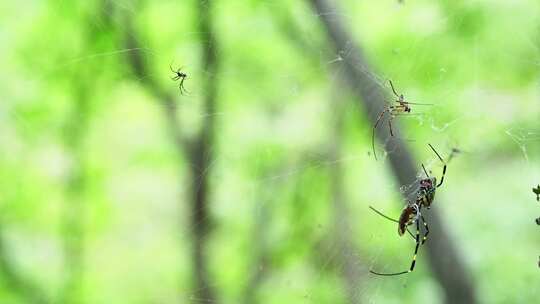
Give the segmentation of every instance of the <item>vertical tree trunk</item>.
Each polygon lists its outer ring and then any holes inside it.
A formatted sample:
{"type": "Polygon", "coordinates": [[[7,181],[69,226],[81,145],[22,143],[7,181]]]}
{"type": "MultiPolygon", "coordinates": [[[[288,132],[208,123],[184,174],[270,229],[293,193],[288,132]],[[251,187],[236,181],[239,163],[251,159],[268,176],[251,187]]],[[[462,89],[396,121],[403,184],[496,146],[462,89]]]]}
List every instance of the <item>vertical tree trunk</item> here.
{"type": "Polygon", "coordinates": [[[62,220],[62,230],[64,251],[65,275],[64,285],[60,297],[61,303],[77,303],[80,297],[79,292],[80,292],[84,269],[84,247],[85,241],[84,230],[86,209],[84,199],[85,178],[84,139],[86,135],[88,110],[89,104],[88,95],[85,89],[85,84],[73,84],[76,88],[76,96],[74,96],[74,102],[68,122],[65,128],[65,144],[72,158],[72,165],[66,181],[66,205],[64,206],[62,220]]]}
{"type": "Polygon", "coordinates": [[[213,153],[214,149],[215,119],[216,103],[218,84],[217,77],[219,62],[216,55],[217,43],[214,32],[212,18],[212,5],[214,1],[198,1],[199,26],[200,40],[202,48],[202,64],[204,79],[203,78],[204,107],[203,111],[209,115],[204,115],[203,124],[190,155],[191,176],[193,181],[192,188],[192,206],[191,227],[193,227],[193,256],[196,284],[195,289],[197,298],[214,303],[216,302],[215,294],[211,286],[207,266],[206,255],[206,239],[208,235],[210,223],[209,204],[210,206],[209,191],[210,166],[214,157],[213,153]]]}
{"type": "MultiPolygon", "coordinates": [[[[346,30],[339,13],[336,13],[336,7],[327,0],[309,0],[316,13],[320,18],[337,52],[341,54],[345,81],[356,95],[367,113],[370,120],[374,125],[377,115],[385,107],[384,94],[378,83],[371,76],[371,71],[362,51],[351,34],[346,30]]],[[[476,298],[474,286],[454,243],[441,219],[436,206],[439,202],[431,210],[429,218],[431,230],[438,235],[429,239],[426,245],[429,253],[429,261],[436,278],[440,283],[445,293],[447,303],[476,303],[476,298]]],[[[392,171],[401,185],[409,185],[416,181],[416,164],[405,144],[397,135],[393,140],[396,150],[400,152],[388,154],[392,171]]],[[[376,135],[381,142],[386,142],[388,137],[386,130],[379,128],[376,135]]]]}
{"type": "MultiPolygon", "coordinates": [[[[217,297],[211,285],[208,270],[207,247],[207,237],[209,233],[210,221],[209,207],[210,203],[209,195],[210,191],[211,164],[214,158],[213,151],[215,128],[215,115],[204,115],[202,126],[201,130],[192,138],[186,138],[181,131],[181,125],[176,112],[177,107],[173,96],[159,87],[158,83],[149,75],[148,63],[139,50],[127,53],[129,63],[135,75],[142,83],[163,105],[165,119],[176,146],[179,158],[184,155],[189,163],[189,175],[191,183],[190,191],[190,217],[192,232],[192,261],[194,284],[192,297],[200,301],[216,303],[217,297]]],[[[213,29],[211,13],[211,1],[197,1],[199,17],[197,21],[199,28],[204,76],[203,83],[204,113],[214,113],[216,108],[218,83],[218,72],[219,62],[216,52],[217,44],[213,29]]],[[[134,30],[130,16],[126,23],[126,48],[136,50],[141,48],[134,30]]]]}

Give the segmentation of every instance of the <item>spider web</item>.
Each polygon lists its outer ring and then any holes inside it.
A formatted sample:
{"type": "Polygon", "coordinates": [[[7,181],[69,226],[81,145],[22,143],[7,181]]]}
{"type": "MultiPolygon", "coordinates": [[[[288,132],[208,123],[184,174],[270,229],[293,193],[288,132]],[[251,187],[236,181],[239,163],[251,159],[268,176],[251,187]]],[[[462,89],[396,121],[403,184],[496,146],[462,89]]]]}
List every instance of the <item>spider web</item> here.
{"type": "MultiPolygon", "coordinates": [[[[378,162],[371,153],[371,136],[373,128],[356,97],[345,87],[344,58],[353,47],[337,51],[329,44],[322,25],[323,15],[316,14],[307,2],[270,1],[216,1],[213,7],[220,69],[215,75],[201,65],[201,51],[208,43],[200,40],[195,3],[114,1],[99,9],[99,2],[76,4],[65,2],[7,4],[0,39],[14,45],[9,49],[0,48],[0,63],[6,72],[1,83],[0,138],[4,152],[0,162],[4,187],[2,233],[18,272],[55,300],[66,280],[65,237],[58,228],[71,201],[84,201],[85,207],[79,217],[84,224],[84,273],[78,298],[87,303],[361,303],[403,303],[421,298],[429,302],[443,302],[443,290],[431,272],[422,246],[414,273],[389,279],[370,275],[368,269],[392,272],[408,269],[415,245],[409,236],[398,237],[396,225],[369,210],[369,205],[394,218],[399,218],[404,196],[413,196],[424,174],[420,164],[439,179],[442,165],[426,144],[431,143],[449,163],[444,186],[437,191],[440,211],[470,272],[476,279],[478,298],[489,303],[528,302],[539,297],[526,278],[537,274],[538,236],[533,223],[538,207],[529,188],[540,183],[539,77],[539,5],[533,1],[475,1],[457,4],[449,1],[339,1],[341,10],[326,13],[344,21],[365,53],[370,66],[356,66],[390,96],[389,78],[409,102],[433,104],[413,107],[412,114],[397,117],[393,123],[418,162],[416,182],[399,186],[389,170],[388,155],[404,153],[392,147],[393,138],[377,143],[378,162]],[[181,135],[193,138],[211,115],[216,119],[216,137],[210,148],[214,156],[200,174],[209,178],[209,230],[204,234],[209,285],[217,299],[200,297],[201,290],[194,289],[193,236],[197,226],[190,223],[190,193],[202,187],[186,173],[194,164],[176,149],[166,122],[164,106],[148,86],[149,79],[174,98],[181,135]],[[206,76],[218,82],[217,110],[208,113],[204,107],[206,76]],[[68,121],[87,121],[80,134],[84,153],[70,147],[68,121]],[[80,166],[87,180],[74,198],[66,194],[66,181],[80,166]],[[150,67],[141,78],[129,66],[128,55],[140,52],[150,67]],[[170,80],[170,66],[184,68],[188,94],[181,96],[177,84],[170,80]],[[125,20],[132,19],[140,47],[126,48],[120,35],[130,29],[125,20]],[[112,32],[91,43],[83,39],[85,27],[112,32]],[[90,106],[83,112],[73,112],[73,103],[80,98],[83,91],[90,106]],[[497,42],[507,27],[523,29],[509,41],[497,42]],[[65,41],[62,45],[50,42],[50,29],[65,41]],[[500,240],[513,240],[513,247],[500,240]]],[[[0,296],[14,303],[26,302],[18,294],[32,291],[2,288],[0,296]]]]}

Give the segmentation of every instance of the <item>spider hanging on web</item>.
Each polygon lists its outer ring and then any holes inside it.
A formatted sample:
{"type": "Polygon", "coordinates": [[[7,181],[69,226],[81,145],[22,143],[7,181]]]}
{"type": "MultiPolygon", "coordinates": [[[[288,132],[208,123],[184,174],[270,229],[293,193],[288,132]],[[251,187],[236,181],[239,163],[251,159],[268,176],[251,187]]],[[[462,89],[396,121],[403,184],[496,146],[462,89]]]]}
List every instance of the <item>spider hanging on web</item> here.
{"type": "MultiPolygon", "coordinates": [[[[536,200],[539,201],[540,201],[540,185],[537,185],[535,189],[533,186],[532,190],[535,195],[536,193],[536,200]]],[[[539,225],[540,225],[540,217],[536,219],[535,220],[536,224],[539,225]]],[[[539,262],[539,268],[540,266],[540,260],[539,262]]]]}
{"type": "Polygon", "coordinates": [[[408,105],[431,105],[433,104],[413,103],[406,101],[403,94],[398,94],[395,89],[391,80],[388,80],[392,89],[393,94],[398,98],[394,102],[398,104],[389,105],[381,111],[375,123],[373,128],[372,139],[372,147],[374,156],[377,161],[377,157],[375,147],[375,132],[379,124],[379,123],[386,113],[390,114],[389,115],[388,124],[389,128],[390,136],[394,137],[392,126],[392,121],[396,116],[409,114],[411,111],[411,107],[408,105]]]}
{"type": "Polygon", "coordinates": [[[533,186],[532,190],[535,195],[536,193],[536,200],[539,201],[540,201],[540,183],[535,189],[533,186]]]}
{"type": "Polygon", "coordinates": [[[179,87],[181,95],[184,95],[184,93],[190,93],[185,89],[184,85],[184,82],[187,77],[187,74],[186,74],[181,71],[182,69],[182,67],[176,70],[175,71],[172,67],[172,65],[170,65],[170,68],[174,75],[175,76],[171,77],[171,80],[175,81],[179,80],[179,87]]]}
{"type": "Polygon", "coordinates": [[[440,187],[443,183],[446,171],[447,165],[430,143],[429,146],[443,164],[442,176],[438,185],[436,177],[431,177],[422,163],[422,168],[426,176],[426,178],[419,180],[419,187],[416,193],[416,197],[414,201],[407,204],[402,211],[398,220],[392,218],[385,215],[381,212],[370,206],[371,209],[385,218],[398,224],[398,233],[401,237],[406,231],[412,236],[412,233],[408,230],[408,226],[415,224],[416,228],[416,233],[414,237],[415,243],[415,249],[410,268],[404,271],[391,273],[381,273],[370,270],[370,273],[382,276],[392,276],[410,273],[414,270],[419,247],[425,243],[429,232],[429,228],[427,223],[421,212],[422,207],[429,209],[434,199],[436,189],[440,187]],[[420,222],[422,222],[426,231],[420,241],[420,222]]]}

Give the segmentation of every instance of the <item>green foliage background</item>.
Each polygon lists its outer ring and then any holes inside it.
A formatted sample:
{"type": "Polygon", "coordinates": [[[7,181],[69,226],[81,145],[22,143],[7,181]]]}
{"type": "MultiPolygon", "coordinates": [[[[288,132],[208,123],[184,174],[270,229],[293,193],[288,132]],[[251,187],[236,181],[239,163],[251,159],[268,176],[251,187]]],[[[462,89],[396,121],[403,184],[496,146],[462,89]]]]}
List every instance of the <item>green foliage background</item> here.
{"type": "MultiPolygon", "coordinates": [[[[399,189],[384,158],[376,163],[371,154],[371,126],[358,102],[343,85],[340,57],[328,43],[319,19],[307,2],[279,0],[257,1],[215,1],[213,17],[222,69],[214,79],[220,82],[216,113],[203,113],[200,55],[204,43],[197,32],[196,1],[4,1],[0,3],[0,211],[1,255],[30,285],[17,286],[4,266],[0,267],[0,303],[27,303],[32,289],[43,290],[50,303],[205,303],[192,297],[191,231],[186,193],[192,186],[185,171],[191,165],[175,151],[159,100],[141,84],[146,80],[135,77],[126,59],[129,52],[143,52],[152,70],[146,75],[175,96],[183,134],[194,134],[207,114],[217,116],[215,158],[210,167],[212,228],[208,233],[208,255],[212,284],[222,303],[238,303],[249,290],[250,277],[263,272],[264,278],[254,292],[261,303],[346,303],[346,292],[340,273],[339,251],[332,244],[335,217],[350,224],[347,233],[356,249],[355,259],[362,270],[357,293],[367,303],[442,302],[442,294],[421,251],[418,266],[412,275],[390,278],[371,277],[366,271],[371,267],[393,271],[408,267],[414,245],[407,239],[397,237],[395,226],[369,211],[368,204],[396,217],[402,205],[399,189]],[[332,203],[332,167],[341,165],[348,212],[336,215],[332,203]],[[69,251],[82,253],[82,275],[74,273],[76,286],[64,286],[71,272],[65,256],[69,251]],[[344,110],[340,157],[328,159],[328,151],[336,144],[333,117],[344,110]],[[189,77],[185,84],[191,94],[181,97],[168,65],[183,66],[189,77]],[[126,19],[131,18],[143,49],[125,49],[126,19]],[[265,264],[258,264],[257,253],[266,255],[265,264]]],[[[445,156],[455,147],[464,151],[450,162],[445,185],[437,191],[438,207],[474,279],[480,300],[485,303],[534,303],[538,298],[540,232],[534,221],[540,212],[530,188],[540,182],[540,3],[534,0],[416,1],[347,1],[340,1],[341,16],[362,46],[380,83],[389,78],[409,100],[436,105],[414,108],[423,115],[395,120],[416,156],[438,176],[441,168],[425,144],[432,143],[445,156]]]]}

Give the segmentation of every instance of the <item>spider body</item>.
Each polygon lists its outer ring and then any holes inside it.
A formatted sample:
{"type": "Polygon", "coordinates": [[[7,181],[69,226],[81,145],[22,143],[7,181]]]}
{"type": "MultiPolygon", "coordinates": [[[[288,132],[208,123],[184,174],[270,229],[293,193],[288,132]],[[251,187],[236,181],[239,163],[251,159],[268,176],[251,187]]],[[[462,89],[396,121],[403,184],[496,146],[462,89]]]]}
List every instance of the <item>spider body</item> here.
{"type": "Polygon", "coordinates": [[[179,80],[179,87],[181,95],[184,95],[184,93],[188,93],[184,86],[184,82],[187,77],[187,74],[183,73],[181,70],[182,68],[175,70],[170,66],[171,71],[175,74],[173,75],[175,76],[171,77],[171,80],[175,81],[179,80]]]}
{"type": "Polygon", "coordinates": [[[419,187],[416,193],[415,201],[410,202],[405,206],[400,215],[399,220],[395,220],[385,215],[371,207],[371,209],[386,218],[397,223],[398,223],[398,233],[401,237],[406,231],[413,236],[408,229],[408,226],[415,224],[416,229],[416,233],[413,237],[415,241],[415,250],[409,270],[393,273],[381,273],[370,270],[370,273],[383,276],[391,276],[404,274],[412,272],[414,269],[419,247],[424,244],[429,233],[429,228],[427,223],[421,212],[422,207],[429,209],[434,199],[436,189],[441,186],[444,180],[447,165],[430,143],[428,145],[433,151],[444,165],[440,182],[437,184],[437,179],[429,175],[423,164],[422,167],[426,177],[419,181],[419,187]],[[425,230],[424,236],[420,240],[420,222],[423,223],[425,230]]]}
{"type": "Polygon", "coordinates": [[[536,188],[532,188],[533,193],[537,194],[536,195],[536,200],[539,201],[540,201],[540,186],[539,184],[536,188]]]}
{"type": "Polygon", "coordinates": [[[407,229],[408,226],[413,224],[417,216],[419,210],[416,204],[412,204],[414,205],[409,205],[404,208],[399,218],[398,223],[398,233],[400,236],[404,234],[407,229]]]}
{"type": "Polygon", "coordinates": [[[389,114],[388,125],[390,134],[393,138],[394,135],[392,127],[392,121],[396,116],[403,115],[411,113],[411,109],[410,105],[431,105],[429,104],[413,103],[406,101],[403,94],[398,94],[395,89],[391,80],[388,80],[390,84],[393,93],[397,98],[394,105],[390,105],[383,109],[380,113],[373,128],[372,137],[372,147],[375,159],[377,160],[377,157],[375,149],[375,131],[378,127],[379,123],[387,112],[389,114]]]}

